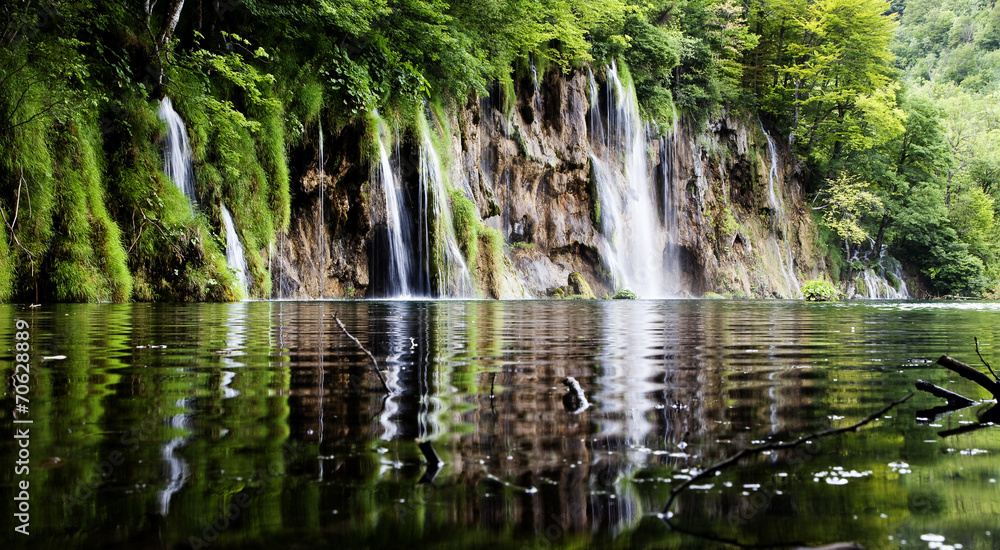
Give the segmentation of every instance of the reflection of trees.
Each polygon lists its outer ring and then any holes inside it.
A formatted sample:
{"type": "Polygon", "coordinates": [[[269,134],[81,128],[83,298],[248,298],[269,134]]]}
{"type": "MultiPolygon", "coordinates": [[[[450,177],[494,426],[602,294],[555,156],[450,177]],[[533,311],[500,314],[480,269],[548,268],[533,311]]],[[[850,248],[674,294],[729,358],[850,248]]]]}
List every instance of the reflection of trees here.
{"type": "MultiPolygon", "coordinates": [[[[428,543],[459,540],[473,545],[559,534],[558,546],[597,535],[630,537],[646,528],[643,515],[660,511],[683,468],[707,466],[756,441],[786,440],[833,425],[833,413],[852,423],[875,409],[910,377],[869,360],[894,361],[966,345],[940,326],[987,338],[996,328],[988,315],[946,313],[938,322],[920,311],[904,315],[924,332],[899,324],[899,312],[874,308],[726,302],[446,302],[280,303],[165,306],[64,306],[33,321],[41,353],[63,353],[69,359],[37,369],[37,414],[31,456],[63,458],[62,466],[37,469],[39,521],[47,525],[80,525],[76,540],[182,544],[242,493],[254,495],[246,514],[212,546],[222,548],[293,534],[372,546],[389,546],[403,537],[428,543]],[[171,493],[168,517],[160,517],[158,494],[168,486],[161,449],[179,438],[174,454],[187,464],[191,476],[171,493]],[[385,399],[364,354],[343,337],[328,315],[334,310],[387,369],[395,394],[385,399]],[[561,400],[566,375],[579,379],[592,406],[577,416],[566,413],[561,400]],[[445,463],[432,485],[419,483],[426,468],[415,439],[430,440],[445,463]],[[104,478],[96,467],[116,449],[125,461],[104,478]],[[78,506],[64,507],[61,495],[83,487],[94,487],[78,506]],[[186,413],[187,424],[173,429],[168,420],[186,413]]],[[[772,541],[792,524],[803,539],[836,532],[883,533],[894,524],[913,534],[930,524],[961,525],[958,504],[976,518],[996,516],[991,454],[946,456],[921,440],[935,437],[934,427],[888,436],[890,419],[855,436],[843,437],[795,466],[784,452],[744,462],[720,478],[715,490],[685,492],[674,509],[678,519],[746,540],[772,541]],[[875,473],[839,489],[811,481],[811,473],[838,466],[875,469],[875,473]],[[884,465],[905,453],[914,473],[900,479],[884,465]],[[959,491],[937,499],[945,475],[959,491]],[[831,516],[822,525],[797,518],[831,516]],[[717,490],[722,480],[734,484],[731,490],[717,490]]],[[[985,445],[974,433],[948,440],[958,450],[985,445]]],[[[0,440],[0,453],[10,454],[10,440],[0,440]]],[[[958,418],[945,418],[945,428],[960,427],[958,418]]]]}

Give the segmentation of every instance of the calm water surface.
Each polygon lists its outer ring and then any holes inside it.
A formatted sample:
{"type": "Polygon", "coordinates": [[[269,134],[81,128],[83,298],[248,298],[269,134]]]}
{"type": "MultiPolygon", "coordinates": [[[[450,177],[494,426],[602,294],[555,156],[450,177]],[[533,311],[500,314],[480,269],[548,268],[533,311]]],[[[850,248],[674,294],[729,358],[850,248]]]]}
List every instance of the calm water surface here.
{"type": "MultiPolygon", "coordinates": [[[[19,547],[139,548],[586,547],[727,548],[730,544],[779,546],[855,541],[869,548],[1000,548],[1000,427],[975,425],[989,403],[921,422],[919,411],[942,403],[923,392],[857,431],[751,457],[687,489],[664,511],[672,486],[745,447],[790,440],[831,427],[849,426],[912,391],[915,380],[924,379],[979,399],[989,394],[932,363],[943,353],[978,365],[972,341],[1000,344],[997,303],[838,303],[694,301],[534,302],[273,302],[232,304],[0,306],[0,371],[4,380],[0,415],[0,539],[19,547]],[[15,474],[15,320],[28,321],[32,351],[29,391],[30,447],[30,474],[15,474]],[[392,393],[386,397],[363,352],[344,336],[330,316],[335,312],[378,360],[392,393]],[[30,481],[30,536],[15,533],[15,485],[30,481]],[[565,398],[568,375],[579,381],[587,402],[565,398]],[[429,464],[431,452],[444,464],[429,464]]],[[[989,344],[983,354],[1000,362],[989,344]]]]}

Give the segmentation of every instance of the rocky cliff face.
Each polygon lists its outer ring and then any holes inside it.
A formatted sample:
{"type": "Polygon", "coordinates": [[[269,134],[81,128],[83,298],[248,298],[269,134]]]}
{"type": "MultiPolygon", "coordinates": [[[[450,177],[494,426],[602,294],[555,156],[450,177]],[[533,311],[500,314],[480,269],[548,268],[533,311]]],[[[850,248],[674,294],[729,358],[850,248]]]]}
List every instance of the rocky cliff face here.
{"type": "MultiPolygon", "coordinates": [[[[796,297],[800,281],[822,277],[828,268],[815,240],[816,228],[803,198],[792,157],[767,135],[755,119],[726,115],[698,128],[681,121],[673,131],[661,133],[640,121],[627,87],[613,69],[593,74],[587,68],[565,75],[550,71],[538,84],[529,78],[517,84],[517,102],[509,113],[491,98],[471,99],[433,124],[446,130],[445,168],[451,188],[472,200],[480,220],[503,237],[503,259],[475,276],[482,297],[544,296],[548,289],[565,285],[571,272],[580,272],[599,296],[630,285],[641,295],[700,296],[710,292],[747,297],[796,297]]],[[[277,298],[319,297],[384,295],[388,258],[386,202],[361,153],[362,131],[348,128],[326,143],[325,176],[319,178],[317,151],[308,147],[292,155],[299,169],[295,177],[291,230],[280,237],[271,263],[277,298]],[[320,215],[320,184],[324,188],[322,223],[320,215]]],[[[407,207],[414,212],[426,198],[417,163],[420,139],[403,135],[393,156],[407,207]]],[[[415,220],[409,230],[425,231],[415,220]]]]}

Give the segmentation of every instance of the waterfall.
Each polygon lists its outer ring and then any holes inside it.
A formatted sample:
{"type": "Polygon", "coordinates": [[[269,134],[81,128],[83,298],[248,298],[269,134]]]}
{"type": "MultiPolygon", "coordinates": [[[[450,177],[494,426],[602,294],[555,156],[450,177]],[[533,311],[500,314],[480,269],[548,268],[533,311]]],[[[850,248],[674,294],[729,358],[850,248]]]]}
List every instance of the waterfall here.
{"type": "Polygon", "coordinates": [[[320,119],[319,124],[319,148],[318,171],[319,176],[318,193],[319,210],[318,215],[319,219],[317,233],[318,238],[319,262],[320,268],[318,280],[319,286],[319,298],[323,299],[324,289],[326,252],[325,237],[326,233],[325,224],[324,198],[325,190],[324,153],[322,126],[322,122],[320,119]]]}
{"type": "Polygon", "coordinates": [[[680,194],[682,187],[678,182],[675,164],[676,158],[676,124],[671,134],[660,138],[660,160],[663,196],[663,221],[666,237],[666,248],[664,254],[664,265],[668,291],[674,295],[680,291],[680,226],[678,214],[680,207],[680,194]]]}
{"type": "Polygon", "coordinates": [[[224,204],[221,207],[222,220],[225,232],[226,246],[226,258],[229,265],[235,272],[238,282],[239,287],[245,294],[249,287],[248,278],[248,272],[243,249],[240,240],[230,213],[224,204]]]}
{"type": "Polygon", "coordinates": [[[413,249],[409,229],[410,214],[405,208],[403,191],[399,185],[390,158],[387,145],[389,137],[384,123],[375,111],[374,116],[378,120],[379,140],[379,163],[373,169],[373,180],[378,182],[384,194],[386,207],[386,222],[389,240],[389,267],[387,295],[393,297],[412,297],[408,277],[410,272],[409,251],[413,249]]]}
{"type": "MultiPolygon", "coordinates": [[[[608,94],[608,122],[606,135],[595,135],[599,128],[592,125],[592,139],[597,138],[598,151],[591,151],[592,171],[600,204],[601,230],[607,242],[603,243],[601,251],[617,288],[627,288],[646,298],[664,297],[668,294],[664,278],[664,255],[667,239],[666,232],[657,215],[657,196],[651,184],[652,179],[647,160],[647,135],[645,123],[641,119],[633,85],[622,83],[616,63],[607,68],[608,94]]],[[[591,83],[591,109],[599,109],[596,94],[596,84],[591,83]]]]}
{"type": "Polygon", "coordinates": [[[768,146],[770,164],[768,174],[768,193],[769,205],[774,213],[772,233],[779,233],[784,236],[784,243],[785,253],[783,258],[781,247],[776,238],[772,237],[788,292],[790,298],[796,297],[802,292],[794,267],[794,259],[789,241],[789,221],[775,188],[780,183],[778,167],[779,157],[776,144],[764,128],[762,123],[759,119],[760,128],[766,139],[768,146]]]}
{"type": "MultiPolygon", "coordinates": [[[[902,300],[911,298],[902,273],[902,268],[898,261],[886,254],[888,248],[883,245],[878,261],[875,265],[866,267],[855,276],[848,284],[847,296],[851,298],[864,299],[879,299],[902,300]]],[[[855,254],[851,261],[861,261],[855,254]]]]}
{"type": "MultiPolygon", "coordinates": [[[[434,274],[435,258],[437,258],[436,291],[440,296],[457,297],[475,297],[475,287],[472,276],[459,247],[455,233],[448,191],[439,156],[431,137],[427,121],[423,116],[418,122],[421,140],[419,163],[421,205],[420,210],[419,237],[420,249],[423,253],[424,275],[428,278],[434,274]]],[[[432,288],[428,279],[428,291],[432,288]]]]}
{"type": "Polygon", "coordinates": [[[169,97],[165,97],[161,100],[157,115],[167,126],[167,133],[164,144],[164,171],[192,204],[196,204],[193,180],[192,155],[189,142],[184,123],[173,107],[169,97]]]}

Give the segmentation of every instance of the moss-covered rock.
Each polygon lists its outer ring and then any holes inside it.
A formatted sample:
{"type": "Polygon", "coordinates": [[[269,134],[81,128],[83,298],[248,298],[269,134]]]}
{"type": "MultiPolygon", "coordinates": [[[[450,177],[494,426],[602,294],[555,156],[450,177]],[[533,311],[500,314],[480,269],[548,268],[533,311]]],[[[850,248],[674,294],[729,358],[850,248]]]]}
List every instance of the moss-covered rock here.
{"type": "Polygon", "coordinates": [[[578,297],[582,299],[596,299],[596,296],[590,286],[582,275],[577,272],[572,272],[568,278],[568,285],[570,292],[573,297],[578,297]]]}

